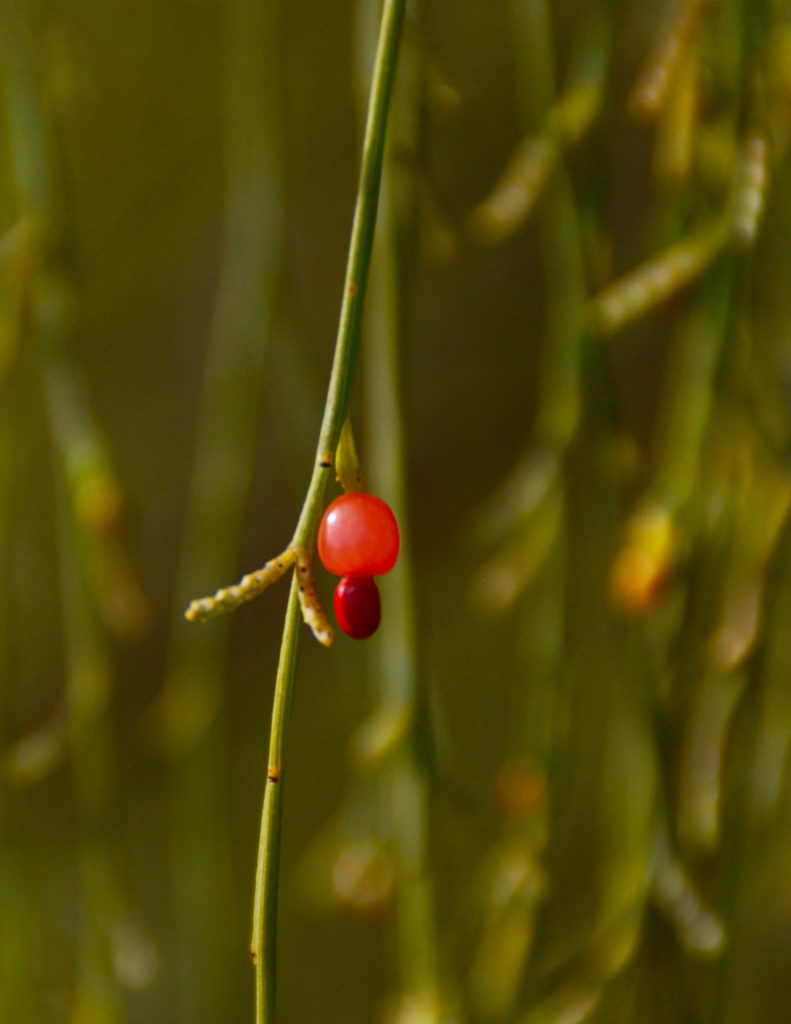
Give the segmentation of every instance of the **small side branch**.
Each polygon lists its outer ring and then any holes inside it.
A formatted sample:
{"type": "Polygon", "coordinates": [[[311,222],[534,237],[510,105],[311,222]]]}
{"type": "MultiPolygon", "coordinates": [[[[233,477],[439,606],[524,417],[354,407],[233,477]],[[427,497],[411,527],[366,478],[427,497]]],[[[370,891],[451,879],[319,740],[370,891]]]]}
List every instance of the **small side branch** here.
{"type": "Polygon", "coordinates": [[[225,612],[231,611],[262,593],[265,589],[280,578],[297,560],[297,551],[289,547],[279,555],[266,563],[263,567],[243,577],[238,584],[219,589],[213,596],[192,600],[185,613],[185,617],[192,622],[207,620],[225,612]]]}

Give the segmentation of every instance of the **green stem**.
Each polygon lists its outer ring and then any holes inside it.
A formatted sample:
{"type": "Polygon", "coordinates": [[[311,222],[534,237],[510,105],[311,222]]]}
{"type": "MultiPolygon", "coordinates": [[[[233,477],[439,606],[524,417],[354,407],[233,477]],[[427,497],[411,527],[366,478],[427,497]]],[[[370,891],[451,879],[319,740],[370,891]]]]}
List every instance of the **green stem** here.
{"type": "Polygon", "coordinates": [[[335,451],[348,408],[350,391],[356,368],[362,312],[370,262],[379,197],[387,119],[399,50],[406,0],[385,0],[375,60],[364,136],[362,162],[354,214],[336,345],[313,473],[292,543],[297,547],[309,548],[314,537],[335,451]]]}
{"type": "MultiPolygon", "coordinates": [[[[415,605],[413,571],[410,557],[405,430],[398,342],[405,327],[400,311],[409,306],[409,262],[414,250],[415,183],[414,166],[420,162],[420,111],[422,78],[416,59],[405,61],[391,115],[391,132],[371,277],[369,303],[365,318],[364,387],[366,398],[371,481],[376,493],[386,493],[399,521],[402,543],[398,569],[387,579],[387,614],[370,662],[371,696],[380,714],[409,720],[409,729],[396,749],[391,749],[378,767],[382,818],[381,835],[392,858],[395,876],[392,936],[395,954],[395,994],[406,1018],[405,1006],[428,1024],[436,1024],[443,1011],[434,892],[429,854],[431,785],[425,752],[430,747],[415,605]],[[394,152],[407,157],[397,161],[394,152]]],[[[367,20],[377,0],[365,0],[360,9],[362,58],[368,49],[367,20]]]]}
{"type": "Polygon", "coordinates": [[[256,973],[256,1024],[270,1024],[276,1020],[276,954],[281,808],[281,769],[292,700],[300,633],[300,607],[298,595],[298,576],[293,574],[281,645],[272,715],[267,775],[263,805],[257,863],[251,946],[250,950],[256,973]]]}
{"type": "Polygon", "coordinates": [[[363,305],[371,257],[379,196],[388,113],[395,74],[406,0],[386,0],[382,15],[366,122],[362,160],[349,249],[338,332],[313,472],[295,530],[287,550],[258,571],[248,574],[235,586],[222,588],[215,595],[192,601],[185,614],[189,621],[202,620],[235,608],[256,596],[286,570],[281,561],[286,556],[299,557],[298,569],[305,577],[306,588],[303,594],[303,613],[317,639],[328,646],[332,641],[332,631],[307,584],[312,584],[309,560],[342,427],[347,415],[351,388],[356,368],[363,305]]]}
{"type": "MultiPolygon", "coordinates": [[[[222,74],[225,249],[208,338],[196,420],[194,452],[175,587],[178,609],[204,578],[230,573],[236,565],[249,494],[264,377],[267,367],[282,248],[282,195],[279,54],[282,46],[279,5],[258,0],[227,0],[222,9],[222,74]]],[[[222,714],[230,620],[206,630],[193,630],[178,614],[171,627],[166,674],[152,720],[168,756],[170,857],[176,936],[173,948],[178,1020],[221,1019],[232,992],[247,981],[247,969],[233,939],[240,923],[231,911],[235,886],[227,823],[231,744],[227,716],[222,714]]]]}
{"type": "MultiPolygon", "coordinates": [[[[362,163],[350,243],[338,333],[313,472],[291,547],[309,550],[314,537],[342,425],[346,417],[359,346],[361,318],[371,256],[378,203],[388,113],[406,4],[405,0],[385,0],[375,61],[364,138],[362,163]]],[[[256,1024],[273,1024],[276,1019],[276,945],[278,878],[281,818],[281,769],[295,674],[300,632],[299,576],[294,572],[281,645],[270,735],[270,751],[258,850],[251,950],[256,972],[256,1024]]]]}

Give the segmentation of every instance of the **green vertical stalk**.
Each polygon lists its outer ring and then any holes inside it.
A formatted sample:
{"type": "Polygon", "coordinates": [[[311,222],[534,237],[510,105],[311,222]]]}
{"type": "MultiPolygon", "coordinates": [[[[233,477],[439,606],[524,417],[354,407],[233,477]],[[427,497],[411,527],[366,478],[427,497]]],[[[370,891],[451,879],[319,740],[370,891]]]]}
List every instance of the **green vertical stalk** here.
{"type": "Polygon", "coordinates": [[[281,646],[272,713],[269,752],[257,862],[253,917],[253,929],[250,952],[256,971],[256,1020],[260,1023],[276,1021],[277,909],[279,881],[279,866],[282,789],[281,774],[296,671],[300,632],[300,613],[297,575],[293,574],[281,646]]]}
{"type": "Polygon", "coordinates": [[[138,590],[109,593],[116,580],[105,575],[119,551],[110,556],[111,537],[116,541],[118,486],[110,468],[109,446],[91,408],[80,362],[72,308],[74,294],[63,243],[64,209],[62,184],[54,133],[47,119],[35,62],[31,5],[12,1],[0,6],[0,71],[9,153],[20,220],[31,228],[30,327],[37,335],[40,376],[51,443],[61,459],[56,466],[56,497],[60,571],[57,579],[63,611],[62,629],[66,663],[65,707],[73,793],[79,832],[82,928],[74,1018],[110,1024],[121,1018],[121,1000],[110,954],[113,933],[121,922],[125,907],[111,836],[111,815],[116,802],[113,738],[107,709],[113,680],[104,625],[122,628],[139,624],[142,605],[113,604],[115,598],[141,599],[138,590]]]}
{"type": "Polygon", "coordinates": [[[110,838],[112,810],[117,801],[115,759],[108,706],[113,684],[107,641],[91,605],[77,549],[78,537],[64,501],[59,514],[60,575],[66,666],[66,699],[70,729],[70,760],[76,802],[80,818],[79,856],[85,904],[80,939],[79,983],[73,1015],[75,1020],[90,1020],[100,1024],[116,1024],[122,1019],[121,993],[110,958],[110,937],[123,919],[124,901],[110,838]]]}
{"type": "MultiPolygon", "coordinates": [[[[371,257],[379,196],[388,115],[406,5],[405,0],[386,0],[383,8],[369,100],[357,197],[351,234],[338,333],[313,472],[291,545],[308,550],[315,535],[341,429],[346,416],[356,367],[363,305],[371,257]]],[[[251,949],[256,971],[256,1024],[273,1024],[276,1020],[276,959],[277,893],[281,823],[280,790],[289,709],[291,705],[299,641],[298,575],[296,571],[292,580],[280,656],[270,738],[270,756],[259,840],[251,949]]]]}
{"type": "Polygon", "coordinates": [[[686,319],[677,329],[669,347],[668,364],[658,420],[655,462],[649,496],[675,514],[687,504],[700,478],[701,462],[707,431],[710,427],[716,389],[716,376],[727,334],[733,304],[734,268],[732,259],[725,258],[710,273],[692,302],[686,319]]]}
{"type": "MultiPolygon", "coordinates": [[[[568,448],[576,430],[580,413],[580,366],[585,326],[584,306],[586,290],[579,219],[570,180],[564,166],[559,161],[538,211],[539,242],[546,298],[546,306],[535,433],[537,443],[561,454],[568,448]]],[[[557,89],[554,63],[550,5],[544,0],[512,0],[511,9],[515,35],[518,95],[525,129],[531,131],[541,124],[556,97],[557,89]]],[[[590,11],[587,16],[591,21],[591,36],[596,46],[604,46],[598,23],[602,16],[590,11]]],[[[602,63],[590,59],[585,63],[602,63]]]]}
{"type": "Polygon", "coordinates": [[[228,727],[222,708],[227,671],[228,619],[196,632],[184,620],[179,610],[203,579],[235,573],[251,480],[260,405],[282,252],[281,85],[278,63],[281,41],[278,3],[255,0],[230,0],[222,9],[223,158],[225,185],[225,249],[208,341],[197,418],[192,471],[175,587],[175,602],[165,683],[156,708],[156,729],[170,758],[170,861],[175,913],[178,1015],[184,1021],[221,1016],[242,979],[243,965],[234,951],[235,906],[227,796],[230,784],[228,727]]]}
{"type": "MultiPolygon", "coordinates": [[[[426,1022],[440,1020],[441,997],[433,886],[428,855],[430,782],[418,748],[429,746],[423,733],[426,726],[421,667],[419,662],[413,574],[410,557],[408,501],[406,483],[406,441],[401,396],[399,341],[405,330],[400,312],[405,303],[410,219],[414,212],[413,173],[398,173],[400,164],[391,158],[382,197],[371,279],[371,300],[366,318],[365,392],[370,443],[367,475],[375,492],[386,495],[397,516],[403,540],[398,568],[384,581],[384,619],[370,659],[372,695],[381,712],[391,711],[395,719],[406,718],[412,726],[380,767],[380,799],[383,806],[385,842],[393,858],[395,873],[395,940],[398,999],[403,1007],[412,1005],[426,1022]]],[[[416,67],[406,63],[401,88],[394,104],[390,151],[414,151],[418,144],[419,81],[416,67]]]]}
{"type": "Polygon", "coordinates": [[[349,248],[338,332],[313,474],[294,538],[306,548],[314,537],[332,462],[342,426],[347,414],[350,393],[356,370],[362,314],[377,215],[387,121],[400,44],[406,0],[386,0],[382,13],[363,142],[362,160],[349,248]]]}

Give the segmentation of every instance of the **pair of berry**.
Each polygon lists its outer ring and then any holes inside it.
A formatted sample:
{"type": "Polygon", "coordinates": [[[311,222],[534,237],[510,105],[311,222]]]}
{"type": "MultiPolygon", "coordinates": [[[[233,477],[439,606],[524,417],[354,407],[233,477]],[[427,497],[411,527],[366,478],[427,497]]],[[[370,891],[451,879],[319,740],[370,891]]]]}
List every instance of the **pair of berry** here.
{"type": "Polygon", "coordinates": [[[335,499],[326,509],[319,528],[317,546],[321,562],[328,571],[342,577],[335,590],[334,609],[339,626],[350,637],[361,639],[371,636],[377,630],[381,616],[380,594],[373,577],[389,572],[396,563],[400,543],[398,527],[394,515],[386,503],[377,497],[361,492],[348,492],[335,499]]]}

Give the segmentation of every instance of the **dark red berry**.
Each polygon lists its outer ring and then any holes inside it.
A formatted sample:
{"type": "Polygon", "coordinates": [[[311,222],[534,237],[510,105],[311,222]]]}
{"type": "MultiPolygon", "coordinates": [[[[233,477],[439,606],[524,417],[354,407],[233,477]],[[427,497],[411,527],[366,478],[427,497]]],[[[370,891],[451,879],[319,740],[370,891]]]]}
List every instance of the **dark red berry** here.
{"type": "Polygon", "coordinates": [[[346,576],[341,579],[336,588],[334,598],[334,607],[336,618],[341,629],[352,638],[363,639],[371,636],[377,630],[381,616],[381,605],[379,591],[372,577],[360,577],[346,576]]]}

